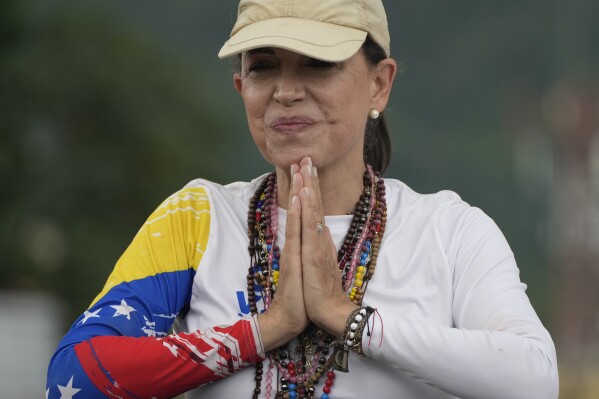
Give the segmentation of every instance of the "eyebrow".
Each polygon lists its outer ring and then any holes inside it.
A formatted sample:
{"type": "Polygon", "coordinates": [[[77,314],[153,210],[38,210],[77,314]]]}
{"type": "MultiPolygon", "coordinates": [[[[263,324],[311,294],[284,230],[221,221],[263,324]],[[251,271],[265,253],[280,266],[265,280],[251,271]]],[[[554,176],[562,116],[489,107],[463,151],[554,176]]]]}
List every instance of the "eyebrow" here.
{"type": "Polygon", "coordinates": [[[273,48],[267,47],[262,47],[260,48],[252,49],[247,51],[248,56],[249,55],[260,54],[264,54],[275,55],[275,52],[273,48]]]}

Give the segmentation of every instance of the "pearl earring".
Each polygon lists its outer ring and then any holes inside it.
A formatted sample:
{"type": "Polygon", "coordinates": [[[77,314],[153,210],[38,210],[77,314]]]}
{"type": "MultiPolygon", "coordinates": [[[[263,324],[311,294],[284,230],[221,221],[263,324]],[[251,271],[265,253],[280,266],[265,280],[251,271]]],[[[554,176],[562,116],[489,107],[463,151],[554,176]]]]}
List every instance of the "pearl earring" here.
{"type": "Polygon", "coordinates": [[[369,115],[371,119],[378,119],[380,115],[380,112],[375,109],[372,109],[369,115]]]}

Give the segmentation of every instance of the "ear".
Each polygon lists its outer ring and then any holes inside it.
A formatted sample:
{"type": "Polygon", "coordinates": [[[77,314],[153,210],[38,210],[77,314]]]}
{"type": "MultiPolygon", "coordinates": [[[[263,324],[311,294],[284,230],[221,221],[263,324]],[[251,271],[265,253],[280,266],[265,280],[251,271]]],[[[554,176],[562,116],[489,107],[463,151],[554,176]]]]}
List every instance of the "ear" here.
{"type": "Polygon", "coordinates": [[[233,82],[235,90],[240,94],[241,94],[242,86],[242,81],[240,73],[234,73],[233,78],[233,82]]]}
{"type": "Polygon", "coordinates": [[[386,108],[393,83],[397,70],[397,64],[395,60],[391,58],[387,58],[380,61],[376,66],[373,72],[372,91],[372,104],[373,108],[381,112],[386,108]]]}

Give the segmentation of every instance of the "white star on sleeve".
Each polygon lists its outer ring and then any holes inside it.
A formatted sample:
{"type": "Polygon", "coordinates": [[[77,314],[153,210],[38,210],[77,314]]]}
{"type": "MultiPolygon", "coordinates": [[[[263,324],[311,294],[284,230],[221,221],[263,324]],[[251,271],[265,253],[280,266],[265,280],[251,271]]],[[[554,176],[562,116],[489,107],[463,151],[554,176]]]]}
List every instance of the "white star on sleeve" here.
{"type": "Polygon", "coordinates": [[[136,311],[133,307],[129,306],[124,299],[122,299],[120,305],[111,305],[111,307],[115,309],[115,313],[113,317],[121,316],[126,316],[129,321],[131,318],[130,313],[136,311]]]}
{"type": "Polygon", "coordinates": [[[81,389],[74,388],[73,385],[72,387],[73,383],[74,376],[72,376],[66,386],[57,385],[58,388],[61,394],[60,399],[72,399],[74,395],[76,395],[81,389]]]}
{"type": "Polygon", "coordinates": [[[86,320],[87,322],[89,318],[100,318],[100,316],[98,314],[102,308],[100,308],[93,312],[87,311],[84,312],[84,318],[78,323],[85,324],[86,320]]]}

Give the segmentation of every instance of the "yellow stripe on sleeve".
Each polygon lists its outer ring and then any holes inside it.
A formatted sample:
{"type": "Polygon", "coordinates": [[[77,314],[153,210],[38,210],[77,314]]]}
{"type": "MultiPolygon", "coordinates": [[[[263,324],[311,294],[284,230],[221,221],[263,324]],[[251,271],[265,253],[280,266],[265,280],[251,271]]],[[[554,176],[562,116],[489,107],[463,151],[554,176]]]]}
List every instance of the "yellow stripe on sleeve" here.
{"type": "Polygon", "coordinates": [[[207,245],[210,229],[210,205],[208,195],[203,188],[193,187],[183,189],[166,199],[149,217],[119,260],[100,294],[95,298],[90,307],[108,292],[112,288],[124,282],[129,282],[162,273],[197,269],[207,245]]]}

